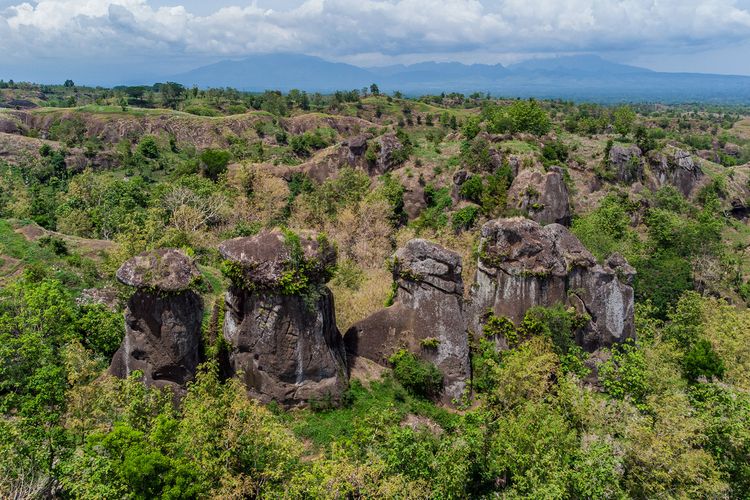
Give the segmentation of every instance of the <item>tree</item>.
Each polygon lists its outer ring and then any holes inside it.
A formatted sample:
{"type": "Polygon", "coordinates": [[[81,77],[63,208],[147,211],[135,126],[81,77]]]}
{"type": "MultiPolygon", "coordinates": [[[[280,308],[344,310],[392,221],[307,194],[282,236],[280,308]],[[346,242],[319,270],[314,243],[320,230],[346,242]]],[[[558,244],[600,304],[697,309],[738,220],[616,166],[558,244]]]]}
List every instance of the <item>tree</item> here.
{"type": "Polygon", "coordinates": [[[625,106],[621,106],[615,109],[613,115],[613,124],[615,131],[623,137],[626,137],[631,131],[636,115],[632,108],[626,105],[625,106]]]}
{"type": "Polygon", "coordinates": [[[490,119],[492,132],[507,132],[511,133],[528,132],[540,136],[549,132],[551,128],[551,121],[549,115],[535,99],[517,101],[505,108],[496,107],[487,111],[490,119]]]}
{"type": "Polygon", "coordinates": [[[75,86],[75,85],[73,81],[74,80],[68,79],[64,81],[64,87],[69,88],[71,88],[75,86]]]}
{"type": "Polygon", "coordinates": [[[160,85],[159,88],[162,96],[162,100],[167,107],[174,109],[176,109],[179,103],[184,99],[185,89],[183,85],[173,82],[167,82],[160,85]]]}
{"type": "Polygon", "coordinates": [[[370,93],[373,95],[377,96],[381,93],[380,92],[378,85],[374,83],[372,83],[370,87],[370,93]]]}
{"type": "Polygon", "coordinates": [[[200,158],[205,176],[212,180],[216,181],[220,175],[226,172],[230,158],[230,154],[228,151],[220,149],[206,149],[201,153],[200,158]]]}

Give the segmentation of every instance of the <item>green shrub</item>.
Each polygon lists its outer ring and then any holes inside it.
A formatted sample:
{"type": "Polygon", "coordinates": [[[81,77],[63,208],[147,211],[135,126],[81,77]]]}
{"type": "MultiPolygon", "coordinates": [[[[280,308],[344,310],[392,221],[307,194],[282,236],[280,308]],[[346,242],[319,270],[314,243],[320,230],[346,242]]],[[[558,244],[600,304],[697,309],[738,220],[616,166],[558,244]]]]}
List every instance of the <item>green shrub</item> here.
{"type": "Polygon", "coordinates": [[[542,161],[545,166],[560,165],[568,161],[569,153],[569,147],[559,140],[548,142],[542,147],[542,161]]]}
{"type": "Polygon", "coordinates": [[[645,399],[648,393],[647,376],[647,363],[642,351],[632,342],[628,341],[613,348],[611,358],[599,366],[599,377],[606,392],[614,398],[619,399],[629,398],[641,409],[645,409],[645,399]]]}
{"type": "Polygon", "coordinates": [[[437,396],[442,392],[443,376],[434,364],[420,359],[414,354],[404,349],[398,351],[389,358],[389,362],[393,365],[393,372],[397,381],[409,391],[416,395],[428,398],[432,398],[437,396]]]}
{"type": "Polygon", "coordinates": [[[60,256],[65,256],[69,254],[67,243],[62,238],[55,236],[51,236],[47,235],[39,238],[38,242],[40,246],[49,248],[53,251],[55,255],[60,256]]]}
{"type": "Polygon", "coordinates": [[[206,149],[201,153],[200,158],[205,176],[214,181],[218,179],[220,175],[226,172],[231,156],[228,151],[220,149],[206,149]]]}
{"type": "Polygon", "coordinates": [[[491,313],[487,318],[482,328],[482,333],[485,338],[491,339],[499,336],[505,339],[510,347],[511,346],[517,343],[519,339],[515,325],[511,320],[503,316],[498,317],[491,313]]]}
{"type": "Polygon", "coordinates": [[[462,230],[467,230],[473,227],[479,214],[479,207],[475,206],[467,206],[455,212],[452,216],[452,226],[454,231],[458,232],[462,230]]]}
{"type": "Polygon", "coordinates": [[[459,189],[459,194],[465,199],[477,203],[481,203],[484,190],[483,180],[481,176],[477,175],[472,175],[466,179],[459,189]]]}
{"type": "Polygon", "coordinates": [[[695,382],[701,377],[706,377],[709,381],[714,378],[718,379],[722,379],[725,371],[725,367],[723,362],[713,348],[710,342],[705,339],[701,339],[687,352],[682,361],[683,370],[686,378],[691,382],[695,382]]]}
{"type": "Polygon", "coordinates": [[[144,136],[139,143],[136,149],[136,151],[146,158],[151,159],[157,159],[159,156],[159,148],[155,137],[151,136],[144,136]]]}

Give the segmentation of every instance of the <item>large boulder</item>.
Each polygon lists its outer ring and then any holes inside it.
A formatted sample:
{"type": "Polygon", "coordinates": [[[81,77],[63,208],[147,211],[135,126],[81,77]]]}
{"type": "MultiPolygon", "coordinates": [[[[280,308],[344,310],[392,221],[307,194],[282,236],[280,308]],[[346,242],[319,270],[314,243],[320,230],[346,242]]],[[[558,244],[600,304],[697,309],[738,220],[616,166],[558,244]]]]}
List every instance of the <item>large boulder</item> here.
{"type": "Polygon", "coordinates": [[[704,174],[700,164],[695,162],[691,154],[683,150],[675,148],[671,148],[665,152],[653,152],[649,157],[649,161],[653,175],[649,186],[653,189],[657,189],[665,185],[669,184],[675,187],[685,196],[690,196],[693,191],[699,184],[704,174]]]}
{"type": "Polygon", "coordinates": [[[519,210],[528,215],[531,219],[543,224],[557,223],[566,225],[570,223],[571,216],[569,194],[563,178],[562,170],[558,167],[553,167],[546,173],[536,169],[522,170],[514,179],[508,191],[507,199],[509,208],[519,210]]]}
{"type": "Polygon", "coordinates": [[[143,253],[125,262],[116,273],[118,280],[125,284],[136,288],[136,293],[129,299],[125,313],[125,336],[121,346],[114,356],[110,368],[110,373],[121,378],[127,377],[135,370],[142,371],[145,383],[159,387],[170,386],[175,388],[182,387],[194,377],[197,367],[201,360],[201,325],[203,309],[202,299],[192,288],[201,280],[201,275],[193,260],[180,251],[173,249],[161,249],[143,253]]]}
{"type": "Polygon", "coordinates": [[[608,164],[617,181],[629,185],[643,180],[643,159],[641,149],[635,145],[625,146],[619,145],[615,145],[610,148],[608,159],[608,164]]]}
{"type": "Polygon", "coordinates": [[[632,280],[635,272],[620,256],[613,256],[603,265],[598,264],[593,256],[568,229],[558,223],[545,226],[524,218],[495,219],[483,225],[475,286],[472,291],[472,306],[471,325],[476,332],[481,331],[482,323],[487,311],[507,318],[517,324],[522,320],[527,310],[535,306],[552,306],[558,303],[574,307],[582,317],[590,318],[588,324],[577,332],[576,342],[589,352],[634,336],[634,310],[632,280]]]}
{"type": "Polygon", "coordinates": [[[404,146],[394,134],[389,133],[381,136],[375,140],[374,147],[376,151],[375,158],[368,158],[367,163],[368,173],[371,175],[381,175],[396,168],[403,162],[400,153],[404,146]]]}
{"type": "Polygon", "coordinates": [[[225,260],[224,270],[233,282],[226,294],[226,308],[223,334],[230,347],[229,362],[232,371],[241,377],[251,395],[263,401],[275,401],[288,407],[304,405],[316,400],[338,401],[348,386],[346,359],[342,338],[336,326],[333,298],[325,283],[330,277],[336,261],[335,248],[324,239],[311,232],[298,234],[267,229],[255,236],[224,241],[218,248],[225,260]]]}
{"type": "Polygon", "coordinates": [[[389,359],[399,349],[405,348],[434,363],[444,376],[443,402],[449,403],[460,398],[464,394],[470,379],[469,345],[464,316],[462,267],[460,255],[422,239],[413,239],[396,252],[393,259],[393,274],[396,290],[392,305],[353,325],[344,336],[347,350],[350,355],[364,357],[386,366],[389,359]]]}

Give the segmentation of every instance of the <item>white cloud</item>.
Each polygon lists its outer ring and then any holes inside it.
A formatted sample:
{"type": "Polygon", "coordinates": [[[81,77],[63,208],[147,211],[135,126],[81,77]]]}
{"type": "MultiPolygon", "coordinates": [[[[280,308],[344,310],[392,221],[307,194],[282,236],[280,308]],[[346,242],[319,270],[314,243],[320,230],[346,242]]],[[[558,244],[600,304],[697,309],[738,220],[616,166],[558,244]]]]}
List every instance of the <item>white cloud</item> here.
{"type": "Polygon", "coordinates": [[[145,57],[162,58],[173,56],[241,56],[249,53],[281,51],[308,53],[353,61],[359,56],[372,60],[374,54],[417,58],[421,55],[483,53],[508,54],[548,52],[681,50],[728,45],[750,38],[750,9],[746,1],[734,0],[386,0],[309,0],[292,7],[277,10],[261,7],[257,4],[221,7],[209,15],[194,15],[185,7],[154,7],[145,0],[41,0],[31,3],[18,3],[0,12],[0,62],[43,56],[81,58],[141,54],[145,57]]]}

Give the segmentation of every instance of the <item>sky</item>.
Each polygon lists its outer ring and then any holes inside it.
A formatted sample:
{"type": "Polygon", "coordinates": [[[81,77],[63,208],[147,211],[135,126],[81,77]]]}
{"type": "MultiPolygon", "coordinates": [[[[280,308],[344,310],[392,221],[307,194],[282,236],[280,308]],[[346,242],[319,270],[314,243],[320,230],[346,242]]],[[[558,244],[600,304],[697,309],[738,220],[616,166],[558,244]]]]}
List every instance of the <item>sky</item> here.
{"type": "Polygon", "coordinates": [[[49,82],[72,77],[83,83],[129,83],[127,79],[156,79],[216,61],[259,53],[287,52],[307,54],[363,66],[373,66],[434,60],[509,64],[530,58],[594,53],[610,60],[645,67],[659,71],[698,72],[750,75],[750,0],[273,0],[203,0],[0,0],[0,78],[49,82]]]}

